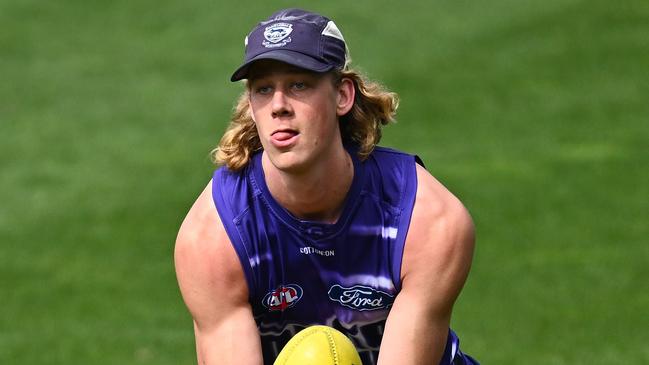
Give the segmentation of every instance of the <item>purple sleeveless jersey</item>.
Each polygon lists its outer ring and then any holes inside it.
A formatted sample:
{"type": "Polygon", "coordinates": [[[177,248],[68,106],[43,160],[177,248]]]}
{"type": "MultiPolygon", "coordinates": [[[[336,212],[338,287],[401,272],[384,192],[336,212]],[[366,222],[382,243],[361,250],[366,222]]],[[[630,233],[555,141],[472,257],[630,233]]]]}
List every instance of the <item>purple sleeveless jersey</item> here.
{"type": "MultiPolygon", "coordinates": [[[[390,149],[377,147],[367,160],[360,162],[354,148],[348,148],[354,164],[354,177],[340,217],[334,225],[297,219],[275,201],[267,188],[261,164],[261,152],[254,155],[249,165],[241,172],[235,173],[220,167],[213,176],[213,198],[223,224],[241,262],[250,293],[249,299],[260,334],[265,364],[271,364],[288,340],[307,325],[320,324],[331,326],[345,333],[354,343],[365,365],[376,364],[385,322],[395,297],[400,291],[400,269],[405,240],[409,225],[417,187],[415,157],[390,149]]],[[[442,364],[478,364],[459,351],[459,339],[450,329],[442,364]]]]}

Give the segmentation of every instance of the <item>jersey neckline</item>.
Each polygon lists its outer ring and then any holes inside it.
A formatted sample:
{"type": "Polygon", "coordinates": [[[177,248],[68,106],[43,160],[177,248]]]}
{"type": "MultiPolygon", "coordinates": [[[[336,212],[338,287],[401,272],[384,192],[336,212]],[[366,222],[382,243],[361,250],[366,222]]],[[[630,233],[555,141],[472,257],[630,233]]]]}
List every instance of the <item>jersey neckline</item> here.
{"type": "Polygon", "coordinates": [[[251,166],[253,173],[253,183],[272,212],[282,221],[300,234],[312,241],[317,241],[327,239],[334,236],[344,228],[348,221],[351,213],[359,198],[363,177],[363,165],[359,160],[357,153],[357,147],[345,145],[345,148],[352,160],[354,168],[354,172],[351,185],[346,195],[343,205],[343,209],[338,220],[334,223],[327,223],[300,219],[294,216],[285,208],[279,204],[271,194],[266,183],[261,160],[263,150],[258,152],[252,157],[251,166]]]}

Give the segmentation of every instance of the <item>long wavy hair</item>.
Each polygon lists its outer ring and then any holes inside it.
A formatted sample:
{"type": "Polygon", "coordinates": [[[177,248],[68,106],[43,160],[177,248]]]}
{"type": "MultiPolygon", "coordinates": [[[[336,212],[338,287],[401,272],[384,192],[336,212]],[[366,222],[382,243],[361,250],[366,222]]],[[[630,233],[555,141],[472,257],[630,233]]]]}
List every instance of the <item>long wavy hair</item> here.
{"type": "MultiPolygon", "coordinates": [[[[380,84],[370,80],[357,71],[347,68],[343,70],[332,71],[333,79],[337,86],[344,77],[353,80],[355,91],[355,99],[352,109],[346,114],[338,119],[342,138],[345,143],[352,143],[358,146],[358,155],[361,160],[366,159],[380,141],[382,135],[381,128],[385,125],[395,122],[395,116],[399,101],[396,93],[389,91],[380,84]]],[[[228,127],[216,148],[211,151],[211,158],[217,165],[226,165],[230,170],[237,171],[245,167],[254,153],[262,148],[249,105],[249,90],[247,86],[245,91],[240,95],[235,107],[228,127]]]]}

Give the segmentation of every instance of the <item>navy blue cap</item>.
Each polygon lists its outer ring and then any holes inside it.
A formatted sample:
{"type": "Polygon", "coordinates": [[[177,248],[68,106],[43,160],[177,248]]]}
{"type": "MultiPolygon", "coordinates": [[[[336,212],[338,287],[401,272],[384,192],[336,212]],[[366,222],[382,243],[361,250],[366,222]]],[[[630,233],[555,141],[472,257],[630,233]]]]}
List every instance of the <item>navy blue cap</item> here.
{"type": "Polygon", "coordinates": [[[343,36],[333,21],[321,15],[298,9],[284,9],[273,14],[266,20],[259,23],[245,39],[245,52],[244,63],[231,75],[231,81],[236,81],[247,78],[250,66],[253,62],[264,59],[277,60],[297,67],[316,72],[325,72],[335,69],[342,69],[345,65],[347,58],[347,48],[343,36]]]}

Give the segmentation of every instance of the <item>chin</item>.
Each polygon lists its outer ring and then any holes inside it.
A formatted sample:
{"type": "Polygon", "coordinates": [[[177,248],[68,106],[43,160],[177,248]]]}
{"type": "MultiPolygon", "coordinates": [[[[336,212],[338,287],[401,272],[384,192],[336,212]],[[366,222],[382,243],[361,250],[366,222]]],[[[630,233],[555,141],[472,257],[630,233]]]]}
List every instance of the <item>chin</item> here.
{"type": "Polygon", "coordinates": [[[276,152],[272,154],[269,154],[269,159],[273,166],[277,169],[283,172],[290,173],[299,173],[304,171],[308,169],[311,164],[310,161],[292,151],[286,152],[276,152]]]}

